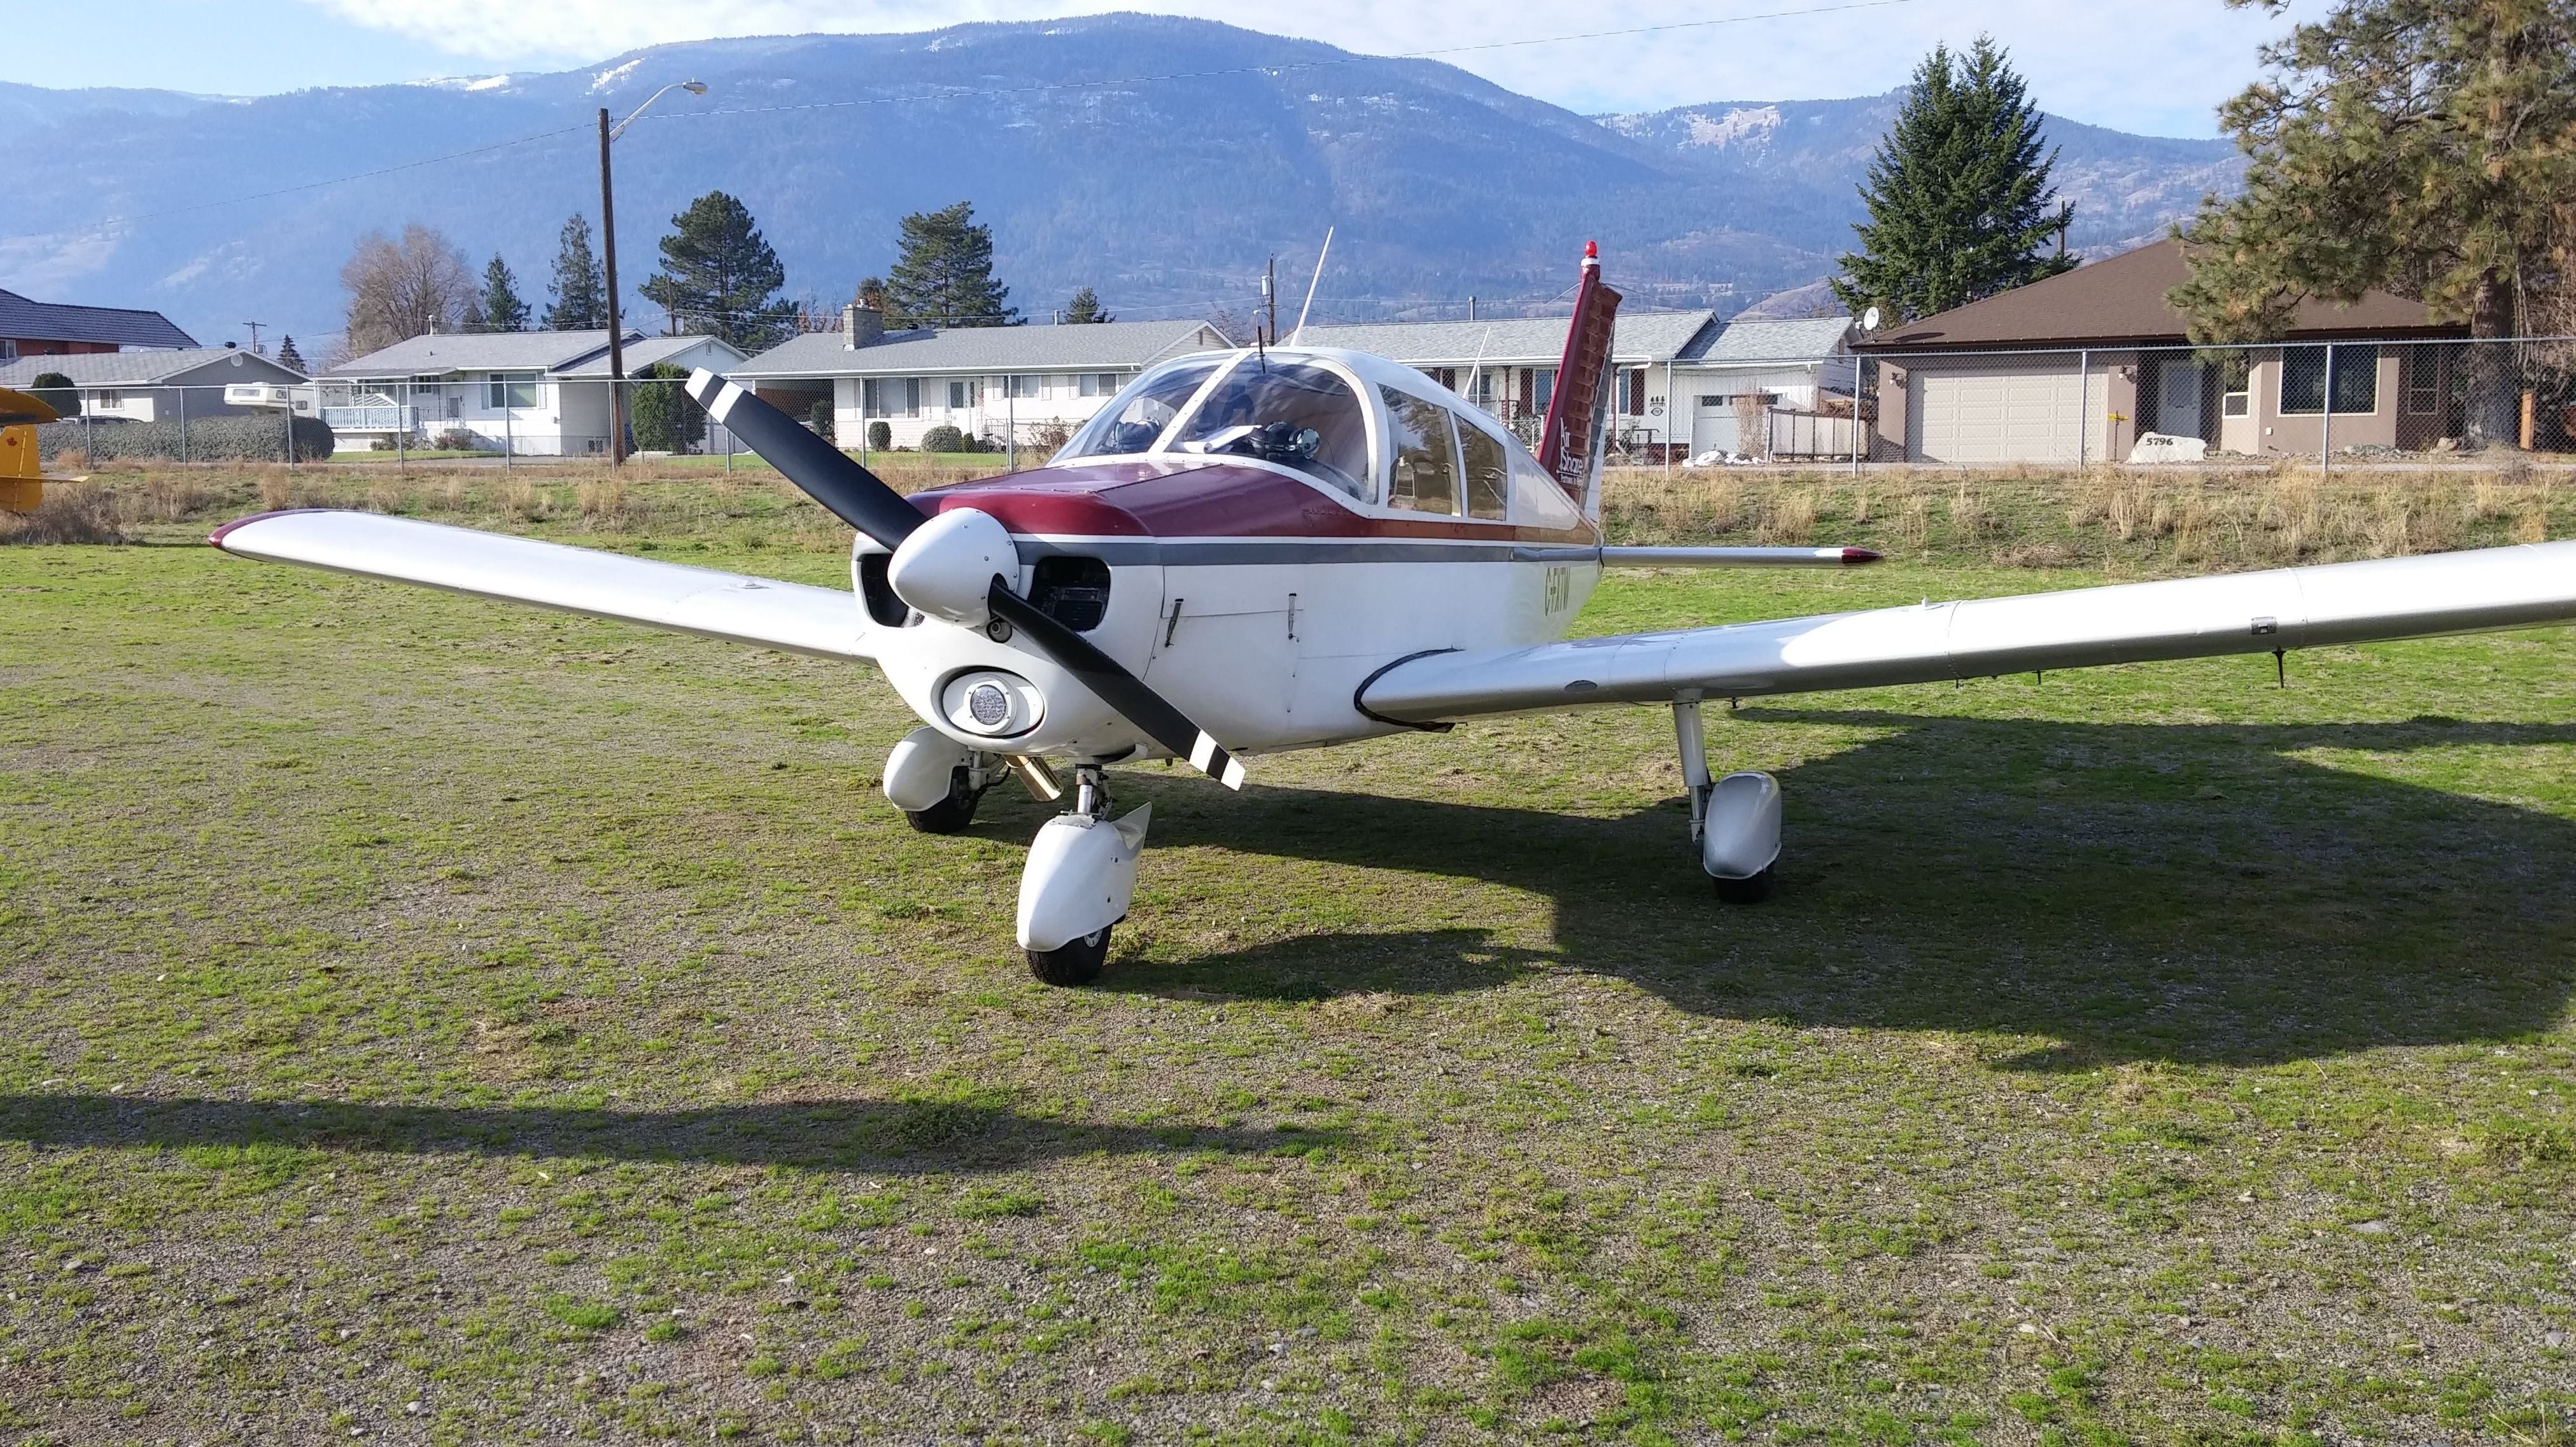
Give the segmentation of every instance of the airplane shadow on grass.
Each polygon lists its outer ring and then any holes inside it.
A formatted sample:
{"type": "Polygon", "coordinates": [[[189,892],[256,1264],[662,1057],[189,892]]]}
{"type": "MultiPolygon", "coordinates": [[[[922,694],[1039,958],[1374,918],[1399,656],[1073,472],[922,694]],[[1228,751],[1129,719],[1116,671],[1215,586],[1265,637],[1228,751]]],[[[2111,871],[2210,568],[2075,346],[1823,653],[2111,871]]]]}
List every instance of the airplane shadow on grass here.
{"type": "Polygon", "coordinates": [[[1266,1153],[1329,1144],[1337,1137],[1323,1131],[1107,1126],[1030,1117],[1003,1106],[967,1101],[813,1101],[652,1111],[554,1107],[466,1107],[307,1100],[239,1100],[26,1093],[0,1095],[0,1138],[45,1147],[275,1147],[433,1155],[466,1154],[764,1165],[902,1175],[1005,1169],[1034,1161],[1099,1152],[1119,1154],[1172,1150],[1266,1153]]]}
{"type": "Polygon", "coordinates": [[[1112,962],[1107,989],[1283,998],[1476,990],[1533,970],[1582,970],[1631,981],[1696,1014],[1810,1025],[1999,1032],[2039,1038],[2013,1065],[2044,1070],[2136,1059],[2264,1064],[2386,1045],[2505,1039],[2558,1026],[2576,979],[2576,821],[2293,758],[2308,749],[2398,754],[2425,749],[2576,744],[2576,726],[2468,723],[2432,718],[2385,725],[2207,726],[2091,725],[1773,708],[1747,718],[1891,730],[1884,737],[1786,770],[1787,832],[1775,898],[1757,908],[1720,905],[1690,852],[1682,799],[1619,817],[1575,817],[1514,808],[1259,786],[1237,801],[1148,777],[1132,790],[1155,801],[1154,841],[1506,884],[1553,902],[1553,946],[1512,945],[1476,928],[1311,934],[1183,962],[1112,962]]]}

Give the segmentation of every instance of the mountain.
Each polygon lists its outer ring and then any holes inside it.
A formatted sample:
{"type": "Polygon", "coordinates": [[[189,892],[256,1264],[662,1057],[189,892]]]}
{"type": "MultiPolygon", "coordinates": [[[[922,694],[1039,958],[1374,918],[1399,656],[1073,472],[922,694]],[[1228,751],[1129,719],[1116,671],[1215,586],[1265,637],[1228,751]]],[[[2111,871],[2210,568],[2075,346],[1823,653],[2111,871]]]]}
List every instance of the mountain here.
{"type": "MultiPolygon", "coordinates": [[[[1709,103],[1650,113],[1599,117],[1601,124],[1696,173],[1732,185],[1769,188],[1795,227],[1780,234],[1797,245],[1839,251],[1851,243],[1850,223],[1861,215],[1856,195],[1881,138],[1893,123],[1906,93],[1901,89],[1881,96],[1847,100],[1709,103]]],[[[2204,194],[2233,192],[2241,183],[2244,159],[2230,140],[2140,137],[2047,114],[2043,134],[2059,156],[2051,177],[2061,196],[2076,203],[2070,247],[2098,253],[2122,250],[2160,238],[2169,222],[2190,215],[2204,194]]]]}
{"type": "MultiPolygon", "coordinates": [[[[1253,309],[1264,259],[1279,256],[1283,309],[1297,301],[1327,224],[1337,228],[1316,316],[1435,314],[1473,293],[1495,314],[1547,302],[1568,284],[1582,240],[1598,237],[1620,285],[1640,305],[1741,301],[1827,273],[1858,209],[1852,193],[1894,99],[1699,106],[1645,116],[1585,118],[1430,61],[1377,58],[1194,19],[1116,15],[897,35],[765,37],[649,47],[579,71],[301,92],[257,99],[0,86],[0,117],[18,139],[17,203],[0,228],[0,286],[48,299],[158,307],[201,337],[224,338],[250,317],[314,343],[339,329],[339,270],[362,231],[428,222],[480,263],[497,251],[540,293],[564,217],[598,212],[596,109],[622,115],[670,80],[704,79],[709,96],[670,95],[616,144],[622,278],[638,325],[652,322],[632,288],[653,270],[666,219],[706,189],[727,189],[748,203],[788,267],[791,289],[831,307],[890,262],[900,216],[966,198],[996,230],[998,266],[1017,303],[1039,318],[1085,284],[1126,317],[1253,309]]],[[[2078,240],[2147,234],[2232,175],[2226,143],[2153,140],[2052,120],[2080,206],[2078,240]]]]}

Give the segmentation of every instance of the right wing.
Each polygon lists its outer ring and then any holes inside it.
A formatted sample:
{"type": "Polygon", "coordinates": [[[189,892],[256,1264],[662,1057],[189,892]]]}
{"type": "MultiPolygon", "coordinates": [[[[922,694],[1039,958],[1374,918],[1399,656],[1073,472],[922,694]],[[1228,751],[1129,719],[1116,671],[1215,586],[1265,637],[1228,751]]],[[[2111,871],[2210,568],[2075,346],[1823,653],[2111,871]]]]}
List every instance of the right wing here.
{"type": "Polygon", "coordinates": [[[306,509],[259,514],[226,524],[211,535],[210,544],[235,555],[406,582],[831,658],[867,659],[858,641],[863,618],[856,597],[841,590],[761,579],[500,534],[353,511],[306,509]]]}
{"type": "Polygon", "coordinates": [[[1392,722],[1420,724],[1479,715],[1624,702],[1669,702],[1685,697],[1745,697],[1884,686],[2133,662],[2228,655],[2576,621],[2576,540],[2454,553],[2123,585],[1684,630],[1618,635],[1518,648],[1439,653],[1402,661],[1371,678],[1356,701],[1365,714],[1392,722]]]}

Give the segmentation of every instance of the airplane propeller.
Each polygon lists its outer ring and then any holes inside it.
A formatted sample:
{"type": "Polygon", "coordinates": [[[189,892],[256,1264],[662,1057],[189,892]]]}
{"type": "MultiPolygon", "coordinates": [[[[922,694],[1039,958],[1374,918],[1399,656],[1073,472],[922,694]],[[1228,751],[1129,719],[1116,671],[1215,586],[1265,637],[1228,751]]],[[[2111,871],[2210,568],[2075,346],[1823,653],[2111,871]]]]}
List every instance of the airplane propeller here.
{"type": "Polygon", "coordinates": [[[1002,572],[989,570],[1007,546],[1007,534],[985,514],[973,514],[986,528],[952,510],[909,550],[930,520],[873,473],[751,391],[701,368],[690,377],[685,389],[713,418],[829,511],[890,551],[889,581],[908,604],[971,627],[988,617],[1000,619],[1170,753],[1233,790],[1243,788],[1244,766],[1183,712],[1100,649],[1012,589],[1002,572]],[[983,573],[988,581],[959,575],[961,568],[983,573]]]}

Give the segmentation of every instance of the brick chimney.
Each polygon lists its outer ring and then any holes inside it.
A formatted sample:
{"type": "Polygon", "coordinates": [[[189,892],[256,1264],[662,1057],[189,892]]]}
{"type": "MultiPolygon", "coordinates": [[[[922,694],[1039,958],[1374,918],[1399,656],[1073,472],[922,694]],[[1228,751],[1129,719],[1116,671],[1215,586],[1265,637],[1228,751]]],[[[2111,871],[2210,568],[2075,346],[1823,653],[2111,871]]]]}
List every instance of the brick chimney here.
{"type": "Polygon", "coordinates": [[[880,309],[854,300],[843,308],[844,349],[857,349],[882,341],[885,331],[883,314],[880,309]]]}

